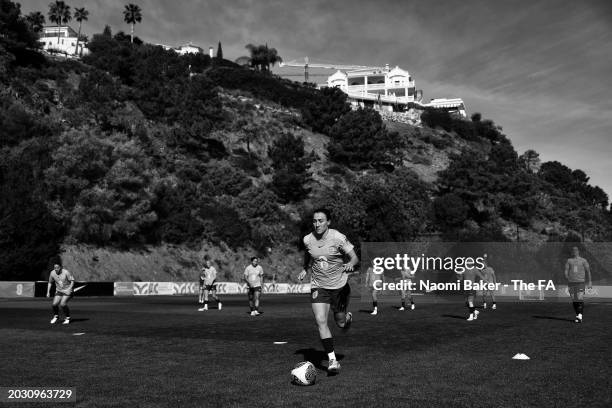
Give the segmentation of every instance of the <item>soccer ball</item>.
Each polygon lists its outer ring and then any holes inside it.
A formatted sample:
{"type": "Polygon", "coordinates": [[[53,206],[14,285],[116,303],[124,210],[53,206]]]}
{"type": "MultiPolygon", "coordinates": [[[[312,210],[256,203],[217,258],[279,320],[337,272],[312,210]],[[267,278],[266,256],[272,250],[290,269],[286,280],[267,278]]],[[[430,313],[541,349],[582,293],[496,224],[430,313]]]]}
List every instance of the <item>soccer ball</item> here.
{"type": "Polygon", "coordinates": [[[305,361],[297,364],[291,372],[292,383],[297,385],[301,385],[305,386],[314,384],[316,380],[316,368],[311,362],[305,361]]]}

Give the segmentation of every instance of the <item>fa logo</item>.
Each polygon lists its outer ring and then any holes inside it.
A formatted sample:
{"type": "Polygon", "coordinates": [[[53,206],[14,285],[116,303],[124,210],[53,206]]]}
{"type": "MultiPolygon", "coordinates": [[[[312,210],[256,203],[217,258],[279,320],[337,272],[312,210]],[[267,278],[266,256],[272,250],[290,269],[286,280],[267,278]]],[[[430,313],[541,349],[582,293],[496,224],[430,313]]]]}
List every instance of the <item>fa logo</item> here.
{"type": "Polygon", "coordinates": [[[324,256],[320,256],[317,260],[318,263],[322,270],[327,270],[329,266],[329,264],[326,257],[324,256]]]}
{"type": "Polygon", "coordinates": [[[312,297],[312,299],[316,299],[318,296],[318,290],[314,290],[311,295],[312,297]]]}

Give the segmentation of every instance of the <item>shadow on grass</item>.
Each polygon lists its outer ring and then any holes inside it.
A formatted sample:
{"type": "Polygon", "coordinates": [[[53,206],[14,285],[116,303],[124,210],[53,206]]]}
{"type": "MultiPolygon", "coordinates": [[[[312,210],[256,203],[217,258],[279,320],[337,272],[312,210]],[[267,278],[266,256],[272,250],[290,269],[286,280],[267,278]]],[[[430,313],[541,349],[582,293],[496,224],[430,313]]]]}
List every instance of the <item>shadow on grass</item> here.
{"type": "Polygon", "coordinates": [[[466,319],[465,316],[455,315],[447,314],[445,314],[441,316],[451,318],[464,320],[466,319]]]}
{"type": "MultiPolygon", "coordinates": [[[[328,359],[327,355],[328,354],[321,350],[317,350],[313,348],[306,349],[302,349],[296,350],[294,354],[297,355],[301,354],[304,360],[312,363],[316,368],[327,372],[327,366],[323,365],[323,361],[328,359]]],[[[338,361],[342,360],[345,356],[342,354],[336,353],[336,357],[338,361]]],[[[337,374],[332,373],[328,373],[328,376],[333,376],[337,374]]]]}
{"type": "Polygon", "coordinates": [[[572,319],[556,317],[552,316],[547,316],[535,315],[531,317],[534,318],[539,319],[556,320],[568,322],[574,322],[574,320],[572,319]]]}
{"type": "Polygon", "coordinates": [[[89,318],[71,318],[70,321],[71,324],[77,322],[82,322],[90,320],[89,318]]]}
{"type": "Polygon", "coordinates": [[[373,309],[360,309],[359,312],[362,313],[368,313],[368,314],[372,313],[373,309]]]}

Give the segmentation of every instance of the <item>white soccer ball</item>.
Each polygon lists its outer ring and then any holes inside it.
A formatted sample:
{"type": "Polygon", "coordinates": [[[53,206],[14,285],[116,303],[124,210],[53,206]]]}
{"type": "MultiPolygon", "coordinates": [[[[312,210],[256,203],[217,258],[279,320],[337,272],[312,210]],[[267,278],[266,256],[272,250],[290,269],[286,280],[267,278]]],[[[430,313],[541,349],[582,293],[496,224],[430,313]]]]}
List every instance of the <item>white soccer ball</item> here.
{"type": "Polygon", "coordinates": [[[292,383],[305,386],[314,384],[316,380],[316,368],[311,362],[305,361],[297,364],[291,372],[292,383]]]}

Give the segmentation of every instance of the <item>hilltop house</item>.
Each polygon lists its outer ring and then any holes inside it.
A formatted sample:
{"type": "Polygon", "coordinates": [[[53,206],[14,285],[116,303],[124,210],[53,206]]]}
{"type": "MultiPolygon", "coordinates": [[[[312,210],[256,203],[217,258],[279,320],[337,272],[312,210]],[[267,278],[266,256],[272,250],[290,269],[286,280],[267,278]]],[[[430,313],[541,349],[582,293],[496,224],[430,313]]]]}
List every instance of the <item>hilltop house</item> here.
{"type": "Polygon", "coordinates": [[[460,98],[446,99],[433,99],[428,103],[422,103],[423,92],[416,89],[414,79],[409,72],[398,67],[391,68],[387,65],[383,68],[372,67],[348,70],[338,70],[327,78],[327,87],[337,87],[347,94],[349,100],[354,108],[369,106],[382,111],[393,112],[404,112],[411,108],[430,107],[449,110],[466,118],[466,111],[464,103],[460,98]]]}
{"type": "Polygon", "coordinates": [[[78,51],[77,48],[77,32],[68,26],[44,26],[41,34],[39,40],[44,50],[50,52],[60,52],[65,54],[82,56],[88,54],[87,42],[82,40],[78,42],[78,51]]]}

